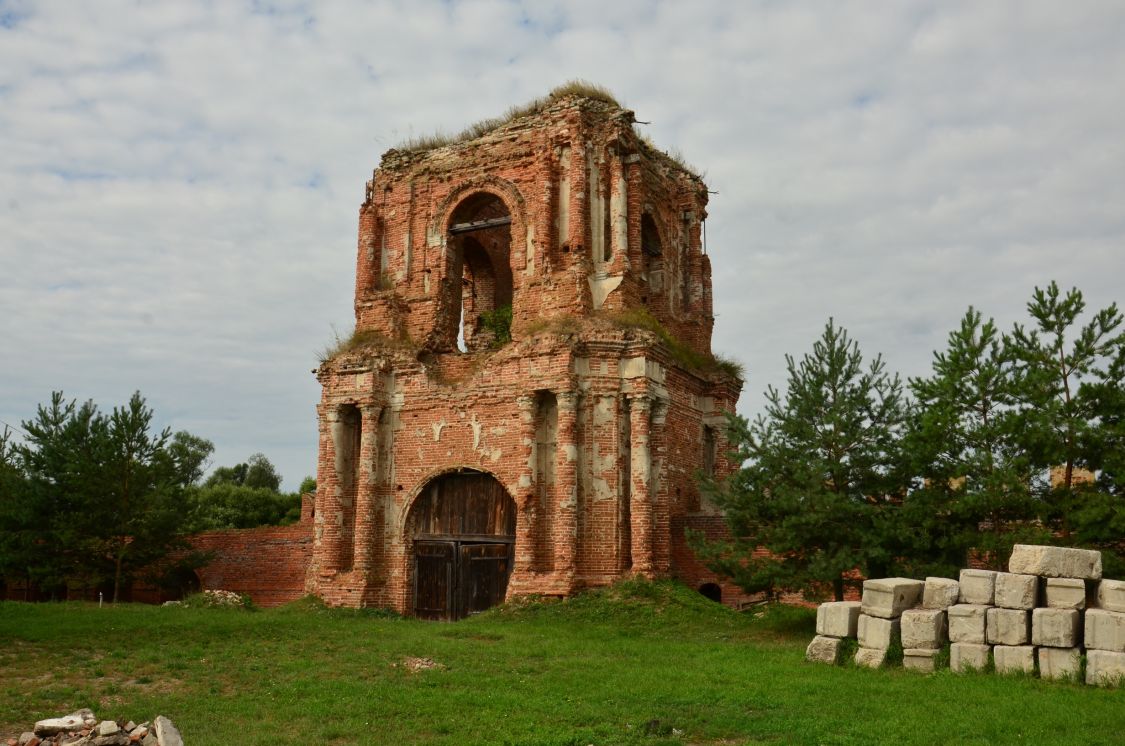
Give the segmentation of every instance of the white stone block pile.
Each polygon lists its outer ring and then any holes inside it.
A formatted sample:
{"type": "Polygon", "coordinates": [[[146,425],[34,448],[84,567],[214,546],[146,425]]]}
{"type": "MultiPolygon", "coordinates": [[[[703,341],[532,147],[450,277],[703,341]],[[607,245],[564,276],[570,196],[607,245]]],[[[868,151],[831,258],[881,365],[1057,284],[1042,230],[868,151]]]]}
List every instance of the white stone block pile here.
{"type": "Polygon", "coordinates": [[[846,639],[857,639],[856,665],[877,668],[888,664],[889,653],[901,647],[903,668],[926,672],[934,671],[945,645],[949,645],[949,667],[956,672],[985,669],[991,661],[997,673],[1027,673],[1055,679],[1078,678],[1083,654],[1086,657],[1086,684],[1115,685],[1125,684],[1125,581],[1103,579],[1100,551],[1037,545],[1015,545],[1009,564],[1009,572],[963,569],[958,580],[930,577],[923,581],[901,578],[865,580],[861,602],[829,602],[818,607],[816,636],[807,648],[807,660],[832,664],[840,663],[846,639]]]}

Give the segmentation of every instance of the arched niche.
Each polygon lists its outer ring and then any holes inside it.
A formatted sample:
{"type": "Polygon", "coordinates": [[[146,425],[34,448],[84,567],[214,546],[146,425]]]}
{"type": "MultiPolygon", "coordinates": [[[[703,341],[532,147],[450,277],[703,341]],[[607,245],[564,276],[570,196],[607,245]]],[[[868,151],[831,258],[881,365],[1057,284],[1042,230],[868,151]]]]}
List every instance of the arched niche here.
{"type": "Polygon", "coordinates": [[[664,243],[659,229],[651,213],[645,212],[641,220],[641,271],[646,293],[660,295],[664,290],[664,243]]]}

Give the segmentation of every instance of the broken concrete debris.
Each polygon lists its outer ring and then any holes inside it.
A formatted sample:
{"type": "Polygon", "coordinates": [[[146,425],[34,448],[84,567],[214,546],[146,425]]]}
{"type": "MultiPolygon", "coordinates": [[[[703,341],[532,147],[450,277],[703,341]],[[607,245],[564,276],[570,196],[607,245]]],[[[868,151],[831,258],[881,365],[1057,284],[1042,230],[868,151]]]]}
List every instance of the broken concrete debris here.
{"type": "Polygon", "coordinates": [[[36,722],[31,730],[23,732],[20,736],[7,739],[6,746],[133,746],[184,746],[184,741],[172,721],[161,714],[152,721],[138,724],[131,720],[98,720],[92,710],[84,708],[64,716],[44,719],[36,722]]]}

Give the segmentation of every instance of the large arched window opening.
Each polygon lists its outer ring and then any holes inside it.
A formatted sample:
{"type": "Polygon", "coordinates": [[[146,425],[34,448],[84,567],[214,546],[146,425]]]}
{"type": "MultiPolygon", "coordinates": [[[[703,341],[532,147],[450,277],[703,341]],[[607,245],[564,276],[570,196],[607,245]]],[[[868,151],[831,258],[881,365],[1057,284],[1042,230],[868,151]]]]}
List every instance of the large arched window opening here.
{"type": "Polygon", "coordinates": [[[448,224],[449,244],[447,275],[451,282],[447,302],[454,312],[446,315],[450,324],[443,337],[449,339],[462,352],[478,351],[502,344],[510,339],[510,331],[513,281],[510,263],[511,235],[511,215],[503,200],[490,192],[478,192],[465,198],[452,213],[448,224]]]}

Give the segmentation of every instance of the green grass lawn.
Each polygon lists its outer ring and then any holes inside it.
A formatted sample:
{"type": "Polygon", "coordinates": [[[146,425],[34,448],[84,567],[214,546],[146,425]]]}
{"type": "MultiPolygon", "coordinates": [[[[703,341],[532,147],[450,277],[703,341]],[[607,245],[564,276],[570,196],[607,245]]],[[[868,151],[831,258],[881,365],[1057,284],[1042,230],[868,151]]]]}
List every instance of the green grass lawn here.
{"type": "Polygon", "coordinates": [[[159,713],[171,717],[190,744],[577,744],[922,743],[1121,743],[1125,738],[1125,692],[1017,677],[874,671],[805,663],[802,652],[813,634],[813,615],[807,610],[776,608],[756,613],[734,613],[674,584],[632,582],[563,602],[510,605],[455,624],[429,623],[358,611],[326,610],[307,600],[282,609],[260,611],[120,605],[0,603],[0,735],[16,735],[38,719],[90,706],[100,718],[148,719],[159,713]],[[411,671],[411,658],[432,658],[437,667],[411,671]]]}

